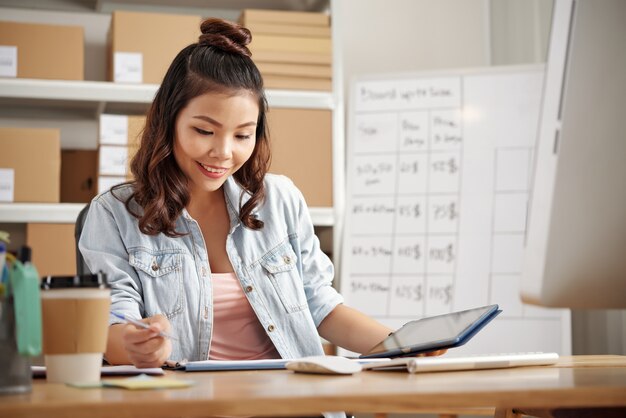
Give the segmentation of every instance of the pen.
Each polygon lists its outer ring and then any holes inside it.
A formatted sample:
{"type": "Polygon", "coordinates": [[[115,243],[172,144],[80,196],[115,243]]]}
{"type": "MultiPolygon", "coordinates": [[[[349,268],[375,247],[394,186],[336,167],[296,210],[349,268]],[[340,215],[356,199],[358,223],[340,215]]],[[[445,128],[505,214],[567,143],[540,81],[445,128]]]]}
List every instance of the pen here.
{"type": "MultiPolygon", "coordinates": [[[[111,311],[111,314],[116,317],[126,322],[134,325],[138,327],[146,329],[150,329],[150,326],[147,324],[131,318],[128,318],[124,315],[120,313],[111,311]]],[[[163,331],[162,331],[157,335],[164,337],[177,341],[178,339],[172,335],[163,331]]]]}

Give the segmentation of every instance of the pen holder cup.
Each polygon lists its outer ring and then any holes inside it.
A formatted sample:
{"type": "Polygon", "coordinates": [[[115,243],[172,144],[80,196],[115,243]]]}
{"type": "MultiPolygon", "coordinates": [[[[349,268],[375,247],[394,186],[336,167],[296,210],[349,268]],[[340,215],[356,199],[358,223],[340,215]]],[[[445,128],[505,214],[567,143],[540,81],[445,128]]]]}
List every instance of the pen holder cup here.
{"type": "Polygon", "coordinates": [[[110,289],[105,274],[100,273],[91,275],[71,276],[48,276],[43,278],[41,285],[42,319],[43,331],[43,351],[45,356],[46,378],[49,383],[94,383],[99,382],[103,355],[106,347],[110,306],[110,289]]]}
{"type": "Polygon", "coordinates": [[[5,394],[13,394],[26,393],[31,391],[31,385],[32,377],[30,361],[31,357],[20,355],[18,352],[16,336],[16,326],[13,297],[2,296],[0,299],[0,395],[5,394]]]}

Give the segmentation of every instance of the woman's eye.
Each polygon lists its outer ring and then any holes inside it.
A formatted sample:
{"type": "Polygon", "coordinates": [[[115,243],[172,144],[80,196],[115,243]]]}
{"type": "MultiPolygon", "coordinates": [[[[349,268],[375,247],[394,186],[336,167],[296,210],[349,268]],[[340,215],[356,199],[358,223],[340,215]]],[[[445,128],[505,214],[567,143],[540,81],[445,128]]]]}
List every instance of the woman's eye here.
{"type": "Polygon", "coordinates": [[[246,140],[252,137],[252,135],[237,135],[236,137],[241,140],[246,140]]]}
{"type": "Polygon", "coordinates": [[[194,127],[194,130],[201,135],[212,135],[213,133],[214,132],[204,130],[200,128],[194,127]]]}

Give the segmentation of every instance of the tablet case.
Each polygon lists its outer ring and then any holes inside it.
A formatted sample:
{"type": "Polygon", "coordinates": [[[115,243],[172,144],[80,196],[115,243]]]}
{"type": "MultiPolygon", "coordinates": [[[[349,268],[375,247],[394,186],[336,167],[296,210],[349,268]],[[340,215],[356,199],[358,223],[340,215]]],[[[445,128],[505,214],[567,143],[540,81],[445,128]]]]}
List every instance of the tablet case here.
{"type": "Polygon", "coordinates": [[[490,305],[491,310],[487,312],[473,323],[470,327],[457,336],[452,340],[434,342],[432,345],[426,347],[420,345],[418,349],[410,346],[371,354],[363,354],[358,358],[389,358],[413,356],[417,354],[432,351],[457,347],[465,344],[498,315],[502,312],[497,304],[490,305]]]}

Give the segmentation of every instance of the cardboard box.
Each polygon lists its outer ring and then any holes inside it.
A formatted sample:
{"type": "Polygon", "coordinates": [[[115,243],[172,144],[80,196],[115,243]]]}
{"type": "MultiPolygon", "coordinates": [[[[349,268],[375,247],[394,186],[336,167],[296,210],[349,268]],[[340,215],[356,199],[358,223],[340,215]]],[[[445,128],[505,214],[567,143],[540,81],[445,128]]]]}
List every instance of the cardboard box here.
{"type": "MultiPolygon", "coordinates": [[[[323,13],[309,12],[275,11],[247,9],[243,11],[239,19],[239,23],[248,28],[252,34],[252,41],[249,47],[252,53],[253,60],[258,64],[264,63],[273,64],[308,64],[323,65],[329,68],[322,71],[329,72],[332,61],[332,44],[329,15],[323,13]]],[[[282,68],[281,73],[271,72],[262,72],[273,76],[284,75],[295,77],[311,77],[310,73],[293,72],[286,75],[282,68]]],[[[301,88],[277,86],[276,88],[301,88]]]]}
{"type": "Polygon", "coordinates": [[[250,51],[274,51],[297,52],[303,52],[317,54],[331,55],[332,51],[332,43],[330,38],[314,38],[308,37],[286,36],[275,35],[253,34],[250,46],[250,51]]]}
{"type": "Polygon", "coordinates": [[[121,145],[138,148],[140,141],[140,136],[145,125],[146,117],[144,116],[101,114],[99,121],[99,144],[103,145],[121,145]]]}
{"type": "Polygon", "coordinates": [[[61,168],[60,133],[59,129],[7,128],[0,128],[0,168],[13,170],[14,176],[13,190],[14,194],[14,202],[60,203],[60,174],[61,168]]]}
{"type": "Polygon", "coordinates": [[[264,87],[270,89],[286,89],[309,90],[332,91],[332,80],[330,79],[288,76],[263,75],[264,87]]]}
{"type": "Polygon", "coordinates": [[[26,230],[26,244],[32,248],[32,262],[36,267],[40,276],[53,275],[72,275],[76,274],[76,254],[74,232],[75,223],[67,224],[28,223],[26,230]]]}
{"type": "Polygon", "coordinates": [[[129,147],[103,145],[99,147],[98,154],[98,176],[109,176],[122,177],[128,180],[132,180],[133,178],[130,167],[131,160],[139,149],[136,147],[129,147]]]}
{"type": "Polygon", "coordinates": [[[68,26],[0,21],[0,46],[4,50],[2,63],[0,67],[0,76],[24,78],[70,80],[84,80],[84,30],[82,26],[68,26]],[[9,57],[5,54],[15,50],[15,54],[9,57]]]}
{"type": "Polygon", "coordinates": [[[98,153],[94,150],[62,150],[61,155],[61,203],[89,203],[97,193],[97,179],[98,153]]]}
{"type": "Polygon", "coordinates": [[[98,176],[98,194],[104,193],[114,186],[125,182],[127,179],[126,177],[114,176],[98,176]]]}
{"type": "Polygon", "coordinates": [[[109,80],[117,82],[160,84],[169,66],[176,55],[185,47],[192,43],[197,42],[200,32],[201,17],[193,15],[178,15],[121,11],[113,11],[109,36],[109,80]]]}
{"type": "Polygon", "coordinates": [[[273,51],[257,50],[250,44],[252,57],[255,63],[261,63],[265,62],[274,63],[293,63],[327,65],[332,65],[332,58],[331,54],[312,53],[296,51],[273,51]]]}
{"type": "Polygon", "coordinates": [[[130,169],[130,164],[139,147],[141,137],[145,124],[146,116],[113,115],[103,114],[100,118],[99,141],[100,145],[98,151],[98,183],[97,187],[98,193],[108,190],[112,185],[120,183],[133,178],[130,169]]]}
{"type": "Polygon", "coordinates": [[[285,76],[292,77],[294,76],[304,78],[323,79],[330,80],[332,77],[332,69],[330,65],[320,65],[296,63],[278,63],[258,62],[256,64],[261,73],[265,76],[269,75],[276,76],[285,76]]]}
{"type": "Polygon", "coordinates": [[[331,110],[290,109],[284,108],[272,108],[268,113],[268,119],[272,149],[272,160],[270,172],[274,173],[283,174],[291,178],[303,193],[308,205],[314,207],[329,207],[333,205],[332,120],[331,110]]]}
{"type": "Polygon", "coordinates": [[[257,34],[263,34],[289,36],[317,37],[322,38],[331,38],[331,31],[330,26],[313,26],[294,24],[280,24],[260,22],[251,22],[249,21],[241,24],[251,31],[253,38],[257,34]]]}
{"type": "Polygon", "coordinates": [[[239,20],[244,26],[248,24],[256,23],[288,24],[306,26],[330,26],[330,17],[328,14],[316,12],[305,12],[289,11],[271,10],[249,9],[244,9],[239,20]]]}

